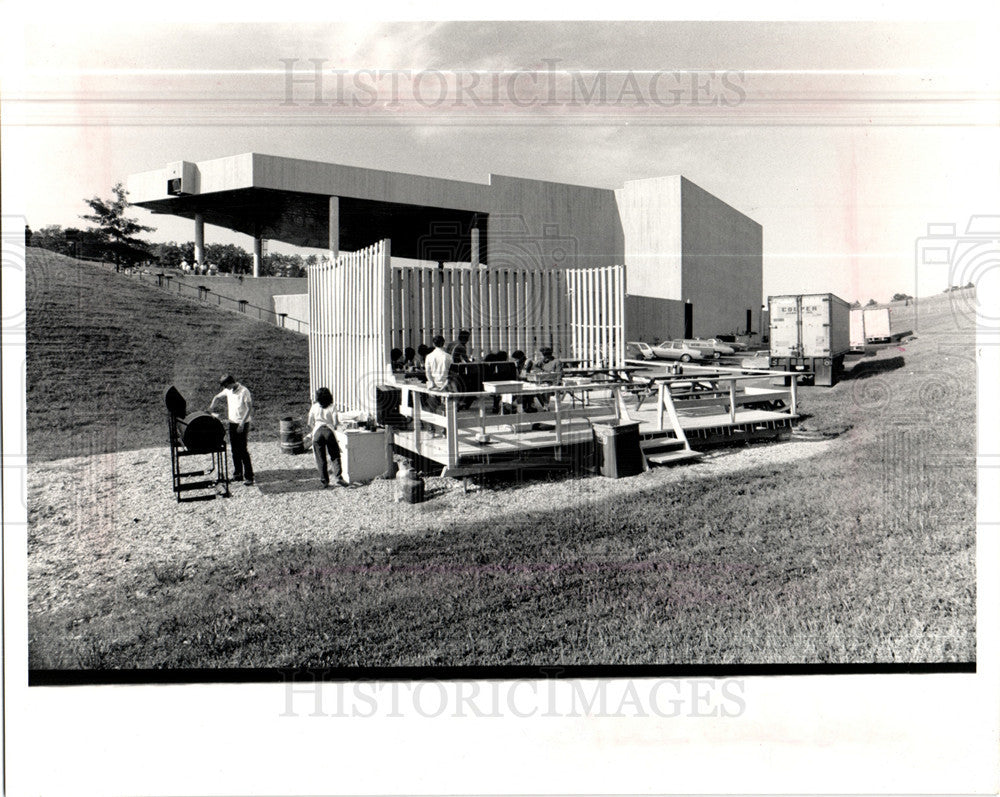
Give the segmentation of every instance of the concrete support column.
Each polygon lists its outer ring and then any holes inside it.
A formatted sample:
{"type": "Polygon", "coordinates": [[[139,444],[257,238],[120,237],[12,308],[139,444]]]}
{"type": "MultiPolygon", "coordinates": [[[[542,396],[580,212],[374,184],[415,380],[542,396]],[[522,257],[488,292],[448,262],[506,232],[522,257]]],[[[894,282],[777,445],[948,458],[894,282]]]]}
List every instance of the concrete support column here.
{"type": "Polygon", "coordinates": [[[329,220],[328,247],[330,251],[331,258],[336,259],[339,255],[339,221],[340,217],[339,208],[339,197],[332,195],[329,199],[329,210],[328,214],[329,220]]]}
{"type": "Polygon", "coordinates": [[[475,226],[471,231],[471,263],[473,267],[478,267],[480,264],[480,230],[475,226]]]}
{"type": "Polygon", "coordinates": [[[253,272],[252,276],[256,278],[260,276],[260,271],[262,263],[262,238],[258,236],[254,236],[253,245],[253,272]]]}
{"type": "Polygon", "coordinates": [[[204,222],[202,214],[196,213],[194,218],[195,226],[194,249],[194,259],[198,264],[203,266],[205,264],[204,253],[204,222]]]}

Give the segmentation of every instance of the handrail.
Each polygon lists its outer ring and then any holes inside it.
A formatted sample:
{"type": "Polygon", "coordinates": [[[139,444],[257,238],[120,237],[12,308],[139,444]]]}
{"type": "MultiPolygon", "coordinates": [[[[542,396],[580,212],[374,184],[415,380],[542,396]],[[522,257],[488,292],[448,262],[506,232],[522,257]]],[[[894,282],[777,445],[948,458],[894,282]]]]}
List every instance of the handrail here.
{"type": "MultiPolygon", "coordinates": [[[[290,329],[289,323],[295,322],[295,331],[301,334],[304,325],[308,332],[308,323],[302,320],[290,317],[286,314],[252,304],[248,300],[236,299],[216,292],[211,287],[190,285],[179,280],[175,283],[177,295],[183,298],[197,299],[201,302],[206,303],[210,301],[210,297],[214,298],[217,306],[250,316],[247,309],[256,311],[258,321],[270,323],[279,328],[290,329]],[[230,308],[223,307],[223,301],[235,306],[230,308]],[[263,314],[272,316],[266,320],[263,314]],[[185,290],[189,292],[189,296],[184,295],[185,290]]],[[[164,274],[165,279],[156,279],[157,275],[153,274],[154,279],[148,283],[171,293],[170,281],[177,275],[164,274]]],[[[140,282],[147,283],[142,272],[136,272],[125,276],[135,276],[140,282]]]]}
{"type": "Polygon", "coordinates": [[[398,382],[386,382],[387,386],[404,389],[423,394],[446,398],[451,397],[462,398],[485,397],[493,397],[510,393],[514,395],[528,395],[576,392],[594,390],[607,390],[613,387],[621,387],[629,385],[624,382],[598,382],[575,385],[541,385],[537,387],[530,387],[509,391],[467,391],[469,392],[440,390],[425,387],[421,385],[414,385],[398,382]]]}

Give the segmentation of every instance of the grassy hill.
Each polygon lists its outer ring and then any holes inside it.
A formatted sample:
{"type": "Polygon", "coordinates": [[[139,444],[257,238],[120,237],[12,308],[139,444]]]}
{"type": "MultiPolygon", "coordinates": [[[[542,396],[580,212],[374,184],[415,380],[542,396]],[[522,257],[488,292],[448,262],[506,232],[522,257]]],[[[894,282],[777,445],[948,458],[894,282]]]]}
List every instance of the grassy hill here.
{"type": "Polygon", "coordinates": [[[277,439],[278,419],[292,412],[301,416],[308,402],[308,369],[307,338],[221,310],[169,295],[109,269],[37,248],[26,249],[27,309],[27,429],[29,457],[35,462],[83,454],[165,445],[166,427],[162,394],[170,384],[178,387],[191,410],[206,409],[223,373],[231,372],[248,386],[255,397],[256,439],[277,439]]]}

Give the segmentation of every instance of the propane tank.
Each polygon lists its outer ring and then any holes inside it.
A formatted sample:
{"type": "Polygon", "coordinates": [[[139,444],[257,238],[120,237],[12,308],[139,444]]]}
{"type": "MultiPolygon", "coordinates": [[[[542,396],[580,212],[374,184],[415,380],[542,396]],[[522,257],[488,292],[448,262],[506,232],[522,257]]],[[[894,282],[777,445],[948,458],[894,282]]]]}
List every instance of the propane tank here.
{"type": "Polygon", "coordinates": [[[398,472],[395,479],[396,483],[395,499],[397,502],[416,503],[421,502],[424,498],[424,481],[418,476],[408,462],[400,463],[398,472]]]}

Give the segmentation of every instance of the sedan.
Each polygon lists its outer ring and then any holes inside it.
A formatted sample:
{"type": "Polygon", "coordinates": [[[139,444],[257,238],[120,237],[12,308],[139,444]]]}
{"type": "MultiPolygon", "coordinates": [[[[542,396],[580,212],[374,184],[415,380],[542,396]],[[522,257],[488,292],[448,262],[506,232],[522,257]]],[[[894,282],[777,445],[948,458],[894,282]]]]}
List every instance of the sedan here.
{"type": "Polygon", "coordinates": [[[733,349],[738,353],[748,351],[749,347],[749,343],[736,339],[735,335],[728,335],[718,337],[720,338],[708,339],[714,342],[719,342],[733,349]]]}
{"type": "Polygon", "coordinates": [[[735,353],[734,349],[716,340],[690,339],[684,339],[683,344],[701,351],[706,358],[719,358],[722,354],[731,355],[735,353]]]}
{"type": "Polygon", "coordinates": [[[626,347],[625,354],[627,359],[642,360],[656,359],[656,356],[649,344],[639,341],[631,341],[626,343],[626,347]]]}
{"type": "Polygon", "coordinates": [[[687,345],[682,341],[674,340],[676,341],[667,341],[661,344],[651,347],[653,353],[657,358],[662,359],[679,360],[683,362],[690,362],[693,360],[701,360],[704,356],[702,351],[687,345]]]}

